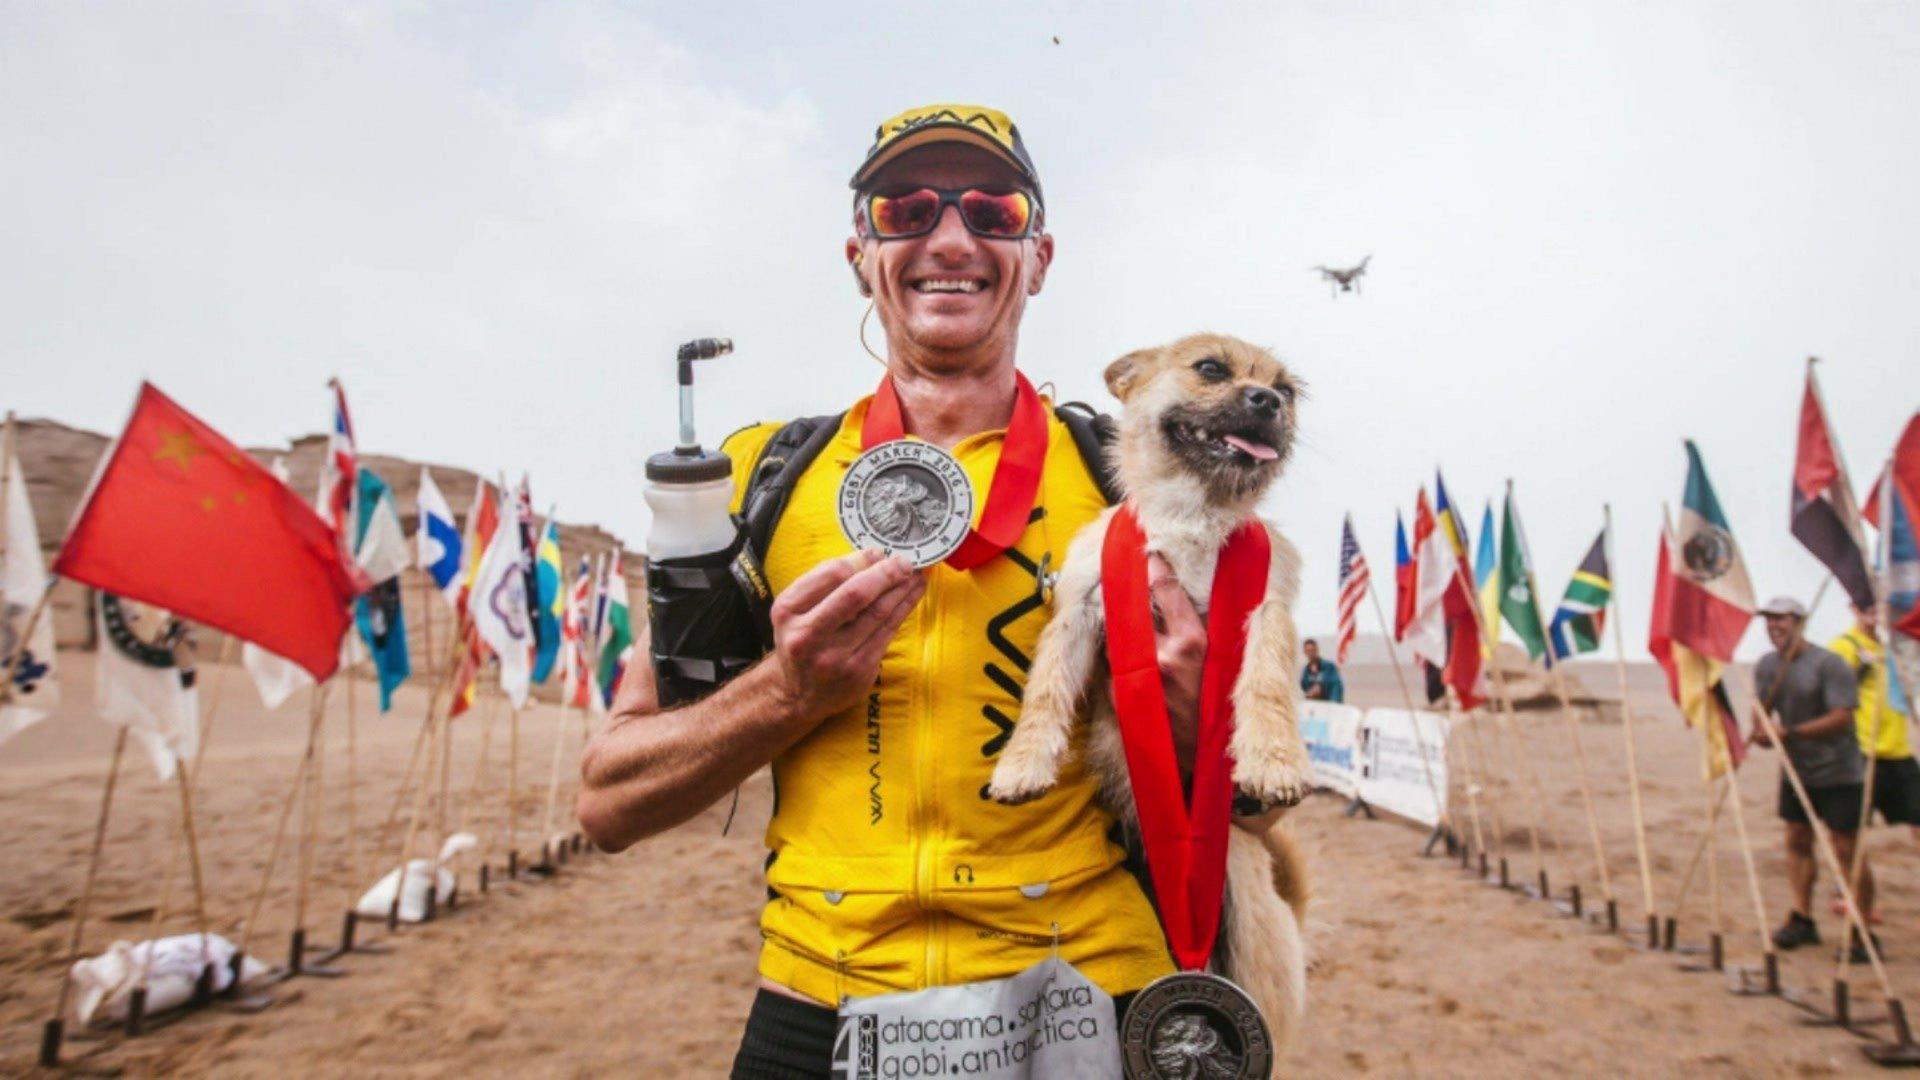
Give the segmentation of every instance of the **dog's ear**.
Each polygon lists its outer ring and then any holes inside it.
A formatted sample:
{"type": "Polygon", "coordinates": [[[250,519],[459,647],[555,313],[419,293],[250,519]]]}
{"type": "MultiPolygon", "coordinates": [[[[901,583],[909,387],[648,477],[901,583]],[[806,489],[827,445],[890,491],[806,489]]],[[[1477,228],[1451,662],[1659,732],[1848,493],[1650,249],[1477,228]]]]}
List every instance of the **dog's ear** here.
{"type": "Polygon", "coordinates": [[[1127,354],[1109,364],[1104,373],[1104,378],[1107,386],[1116,399],[1124,402],[1132,391],[1140,385],[1149,372],[1152,360],[1159,352],[1159,348],[1145,348],[1127,354]]]}

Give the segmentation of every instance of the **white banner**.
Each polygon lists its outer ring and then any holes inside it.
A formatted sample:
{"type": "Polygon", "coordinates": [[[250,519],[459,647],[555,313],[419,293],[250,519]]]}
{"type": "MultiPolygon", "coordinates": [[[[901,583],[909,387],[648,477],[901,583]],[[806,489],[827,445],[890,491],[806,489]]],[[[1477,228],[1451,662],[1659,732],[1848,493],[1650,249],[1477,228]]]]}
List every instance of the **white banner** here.
{"type": "Polygon", "coordinates": [[[1302,701],[1300,727],[1310,755],[1313,784],[1351,798],[1357,792],[1357,775],[1356,761],[1362,712],[1355,707],[1319,701],[1302,701]]]}
{"type": "Polygon", "coordinates": [[[1445,717],[1436,713],[1377,708],[1368,710],[1360,726],[1353,758],[1359,797],[1372,806],[1427,825],[1437,825],[1444,812],[1448,788],[1445,717]]]}

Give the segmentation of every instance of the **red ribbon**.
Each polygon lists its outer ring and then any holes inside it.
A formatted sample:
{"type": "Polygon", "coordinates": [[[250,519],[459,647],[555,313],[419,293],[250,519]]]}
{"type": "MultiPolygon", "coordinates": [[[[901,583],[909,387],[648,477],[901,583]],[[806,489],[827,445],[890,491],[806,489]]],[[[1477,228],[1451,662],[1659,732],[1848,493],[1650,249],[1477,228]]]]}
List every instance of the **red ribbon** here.
{"type": "MultiPolygon", "coordinates": [[[[957,571],[969,571],[1014,546],[1024,533],[1035,502],[1049,441],[1046,407],[1025,376],[1016,372],[1016,402],[977,528],[971,528],[959,547],[944,562],[957,571]]],[[[870,404],[862,425],[862,451],[904,437],[904,424],[899,400],[890,375],[882,380],[870,404]]]]}
{"type": "Polygon", "coordinates": [[[1114,513],[1103,546],[1101,580],[1107,626],[1107,654],[1113,678],[1113,698],[1128,765],[1141,832],[1162,923],[1176,962],[1185,970],[1202,970],[1213,952],[1223,900],[1232,797],[1232,760],[1227,750],[1233,723],[1232,693],[1244,655],[1249,617],[1264,596],[1270,556],[1269,534],[1257,520],[1248,520],[1229,537],[1217,560],[1207,619],[1208,640],[1203,669],[1191,802],[1183,794],[1157,654],[1144,536],[1131,500],[1114,513]]]}

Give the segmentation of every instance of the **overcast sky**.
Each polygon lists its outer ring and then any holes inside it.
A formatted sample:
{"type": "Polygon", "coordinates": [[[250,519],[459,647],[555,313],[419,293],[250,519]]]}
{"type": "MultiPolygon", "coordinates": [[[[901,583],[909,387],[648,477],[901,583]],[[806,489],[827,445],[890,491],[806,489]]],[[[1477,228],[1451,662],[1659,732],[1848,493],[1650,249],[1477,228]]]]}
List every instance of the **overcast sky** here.
{"type": "MultiPolygon", "coordinates": [[[[536,501],[642,541],[641,462],[673,441],[672,346],[690,336],[731,335],[739,352],[701,372],[699,424],[709,442],[744,422],[841,409],[878,377],[854,336],[863,306],[842,263],[850,174],[883,116],[924,101],[977,101],[1010,111],[1045,180],[1059,258],[1023,329],[1022,368],[1070,396],[1107,404],[1098,373],[1113,356],[1205,328],[1273,346],[1311,383],[1299,453],[1269,508],[1309,559],[1301,624],[1331,627],[1339,520],[1350,509],[1375,567],[1391,565],[1393,516],[1440,465],[1477,531],[1481,504],[1514,479],[1545,592],[1556,597],[1613,503],[1630,652],[1641,656],[1660,501],[1679,498],[1685,435],[1698,439],[1761,593],[1812,594],[1823,573],[1786,533],[1792,442],[1806,355],[1817,353],[1842,449],[1863,490],[1920,394],[1920,5],[1624,4],[896,5],[883,9],[797,4],[60,4],[5,1],[0,11],[0,349],[6,406],[102,431],[118,429],[144,376],[239,442],[268,445],[324,426],[328,375],[344,379],[364,449],[532,476],[536,501]],[[1334,298],[1308,267],[1372,254],[1364,295],[1334,298]]],[[[1840,628],[1838,592],[1825,600],[1816,629],[1840,628]]]]}

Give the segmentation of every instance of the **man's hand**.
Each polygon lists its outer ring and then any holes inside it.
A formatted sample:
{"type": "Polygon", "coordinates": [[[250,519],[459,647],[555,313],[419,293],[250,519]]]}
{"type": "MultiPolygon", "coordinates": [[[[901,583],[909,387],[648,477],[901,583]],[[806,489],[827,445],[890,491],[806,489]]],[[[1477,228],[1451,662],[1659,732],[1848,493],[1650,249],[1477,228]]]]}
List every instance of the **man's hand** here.
{"type": "Polygon", "coordinates": [[[1150,593],[1159,618],[1156,622],[1157,654],[1176,754],[1184,773],[1191,770],[1197,737],[1199,698],[1206,647],[1206,628],[1196,608],[1162,557],[1156,553],[1149,555],[1148,570],[1150,593]]]}
{"type": "Polygon", "coordinates": [[[797,720],[814,723],[853,705],[872,687],[888,644],[901,623],[924,594],[927,580],[905,558],[867,549],[826,562],[797,579],[775,599],[771,613],[775,639],[772,662],[777,668],[787,710],[797,720]]]}
{"type": "Polygon", "coordinates": [[[1751,727],[1748,743],[1764,748],[1771,748],[1775,746],[1775,742],[1770,732],[1770,726],[1759,703],[1754,702],[1751,711],[1751,727]]]}

